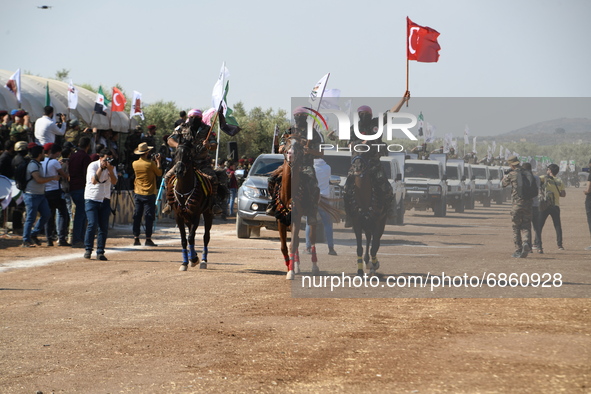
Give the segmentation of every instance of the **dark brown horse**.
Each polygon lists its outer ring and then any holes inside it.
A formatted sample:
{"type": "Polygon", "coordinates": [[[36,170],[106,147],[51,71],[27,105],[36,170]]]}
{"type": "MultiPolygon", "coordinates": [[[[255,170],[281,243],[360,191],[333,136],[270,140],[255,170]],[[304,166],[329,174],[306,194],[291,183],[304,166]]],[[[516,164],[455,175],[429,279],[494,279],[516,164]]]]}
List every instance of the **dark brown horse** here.
{"type": "Polygon", "coordinates": [[[210,230],[213,222],[212,203],[212,185],[208,177],[193,168],[193,148],[190,144],[185,142],[178,146],[176,154],[175,175],[170,178],[167,183],[167,199],[175,214],[176,222],[180,232],[183,257],[183,262],[179,270],[186,271],[190,261],[193,268],[200,262],[195,249],[195,236],[202,214],[204,219],[203,252],[200,268],[207,268],[208,245],[210,238],[210,230]],[[185,226],[189,229],[189,235],[187,239],[185,226]]]}
{"type": "Polygon", "coordinates": [[[354,186],[351,201],[346,205],[347,213],[352,219],[353,223],[353,229],[356,237],[357,245],[357,275],[364,276],[363,261],[371,276],[374,275],[379,267],[379,262],[377,259],[377,254],[385,227],[387,216],[387,208],[380,200],[377,195],[378,191],[373,188],[373,184],[369,170],[368,161],[361,155],[354,157],[352,161],[352,171],[354,178],[354,186]],[[366,240],[365,256],[364,254],[363,237],[364,233],[366,240]]]}
{"type": "MultiPolygon", "coordinates": [[[[293,135],[289,137],[283,151],[285,157],[283,165],[279,167],[273,175],[281,177],[281,181],[272,192],[275,203],[277,213],[279,234],[281,243],[281,249],[287,269],[286,279],[294,280],[295,274],[300,273],[299,262],[299,233],[301,226],[301,219],[307,209],[306,204],[318,204],[318,201],[309,202],[304,195],[320,195],[307,190],[302,180],[303,176],[302,172],[304,155],[304,148],[307,143],[305,139],[293,135]],[[287,228],[291,228],[291,241],[288,249],[287,242],[287,228]]],[[[310,230],[312,273],[315,275],[319,273],[315,243],[316,225],[311,223],[310,230]]]]}

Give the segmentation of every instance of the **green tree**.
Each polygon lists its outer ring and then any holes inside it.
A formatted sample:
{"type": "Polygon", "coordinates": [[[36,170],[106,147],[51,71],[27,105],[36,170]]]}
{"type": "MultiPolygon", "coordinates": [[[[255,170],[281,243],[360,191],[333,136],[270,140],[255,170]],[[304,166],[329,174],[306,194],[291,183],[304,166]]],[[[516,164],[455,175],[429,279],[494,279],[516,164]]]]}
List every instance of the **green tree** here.
{"type": "Polygon", "coordinates": [[[65,81],[69,76],[69,72],[71,71],[64,68],[63,69],[56,71],[55,78],[56,79],[60,81],[65,81]]]}

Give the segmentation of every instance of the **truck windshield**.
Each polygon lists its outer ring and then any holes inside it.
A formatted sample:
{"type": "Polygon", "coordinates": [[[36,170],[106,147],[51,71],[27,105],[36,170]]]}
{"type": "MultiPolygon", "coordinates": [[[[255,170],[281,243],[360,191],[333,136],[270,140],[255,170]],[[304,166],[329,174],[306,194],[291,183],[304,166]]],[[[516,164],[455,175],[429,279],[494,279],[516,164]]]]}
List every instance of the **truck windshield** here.
{"type": "Polygon", "coordinates": [[[458,167],[456,166],[447,166],[446,169],[446,174],[449,180],[459,180],[458,171],[458,167]]]}
{"type": "Polygon", "coordinates": [[[283,164],[283,160],[274,158],[263,158],[261,159],[257,159],[249,173],[249,175],[264,176],[270,176],[270,174],[282,164],[283,164]]]}
{"type": "Polygon", "coordinates": [[[326,163],[331,167],[331,174],[336,175],[342,177],[347,177],[349,170],[351,166],[351,156],[347,155],[343,155],[335,156],[327,155],[325,154],[323,158],[326,163]]]}
{"type": "Polygon", "coordinates": [[[439,166],[436,164],[418,163],[408,164],[408,162],[405,166],[405,178],[411,178],[415,177],[433,179],[439,179],[439,166]]]}
{"type": "Polygon", "coordinates": [[[497,180],[500,179],[499,174],[499,173],[498,169],[495,168],[490,170],[491,177],[493,180],[497,180]]]}
{"type": "Polygon", "coordinates": [[[473,174],[475,177],[475,179],[486,180],[487,180],[486,169],[484,168],[474,168],[473,166],[473,174]]]}

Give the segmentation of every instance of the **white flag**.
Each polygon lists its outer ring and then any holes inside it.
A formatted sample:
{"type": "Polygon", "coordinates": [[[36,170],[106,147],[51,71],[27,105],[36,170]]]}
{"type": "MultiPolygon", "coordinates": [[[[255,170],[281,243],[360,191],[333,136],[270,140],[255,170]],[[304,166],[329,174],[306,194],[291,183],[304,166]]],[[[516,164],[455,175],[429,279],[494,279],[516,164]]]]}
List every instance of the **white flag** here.
{"type": "Polygon", "coordinates": [[[225,62],[223,62],[218,78],[213,88],[212,95],[212,106],[217,110],[222,102],[224,94],[224,86],[229,79],[230,75],[229,71],[225,65],[225,62]]]}
{"type": "Polygon", "coordinates": [[[324,109],[340,109],[339,102],[340,95],[341,93],[340,89],[325,89],[322,101],[320,107],[324,109]]]}
{"type": "Polygon", "coordinates": [[[13,93],[15,94],[16,98],[19,103],[21,102],[21,84],[20,67],[9,79],[6,84],[5,87],[13,93]]]}
{"type": "Polygon", "coordinates": [[[425,139],[425,143],[433,143],[435,139],[435,127],[429,123],[428,122],[424,122],[426,123],[425,134],[424,133],[425,139]]]}
{"type": "Polygon", "coordinates": [[[140,116],[142,120],[144,120],[144,116],[142,108],[142,94],[136,91],[133,92],[133,97],[131,102],[130,119],[134,117],[135,116],[140,116]]]}
{"type": "Polygon", "coordinates": [[[491,156],[494,156],[496,149],[496,141],[493,141],[492,143],[491,156]]]}
{"type": "Polygon", "coordinates": [[[68,86],[68,96],[67,94],[68,100],[68,108],[71,109],[76,109],[78,102],[78,91],[76,87],[73,84],[72,80],[70,80],[70,82],[68,86]]]}
{"type": "Polygon", "coordinates": [[[509,149],[507,148],[505,148],[505,159],[508,159],[511,155],[511,153],[509,149]]]}
{"type": "Polygon", "coordinates": [[[502,145],[500,145],[499,157],[502,159],[506,158],[504,156],[504,149],[502,145]]]}
{"type": "Polygon", "coordinates": [[[469,129],[467,124],[464,131],[464,144],[467,145],[469,144],[469,129]]]}
{"type": "Polygon", "coordinates": [[[476,146],[477,136],[473,137],[473,153],[477,154],[475,153],[477,153],[476,146]]]}
{"type": "Polygon", "coordinates": [[[320,102],[323,96],[330,73],[324,75],[315,85],[310,93],[309,100],[310,104],[313,106],[320,102]]]}

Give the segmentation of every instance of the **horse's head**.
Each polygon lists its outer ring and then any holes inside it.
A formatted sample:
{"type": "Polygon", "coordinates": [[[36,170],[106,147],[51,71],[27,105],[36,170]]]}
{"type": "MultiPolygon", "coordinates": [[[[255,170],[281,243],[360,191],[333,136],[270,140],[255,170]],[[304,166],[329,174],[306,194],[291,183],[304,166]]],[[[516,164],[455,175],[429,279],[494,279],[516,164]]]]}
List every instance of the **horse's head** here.
{"type": "Polygon", "coordinates": [[[299,136],[291,135],[286,138],[288,139],[284,147],[283,152],[286,162],[292,167],[300,163],[304,155],[304,148],[307,141],[299,136]]]}
{"type": "Polygon", "coordinates": [[[357,155],[352,158],[351,163],[353,175],[357,177],[363,177],[365,174],[367,170],[368,166],[367,160],[360,155],[357,155]]]}
{"type": "Polygon", "coordinates": [[[187,142],[183,142],[178,145],[176,153],[177,163],[175,169],[175,175],[179,178],[185,175],[187,168],[192,168],[193,156],[193,149],[191,145],[187,142]]]}

